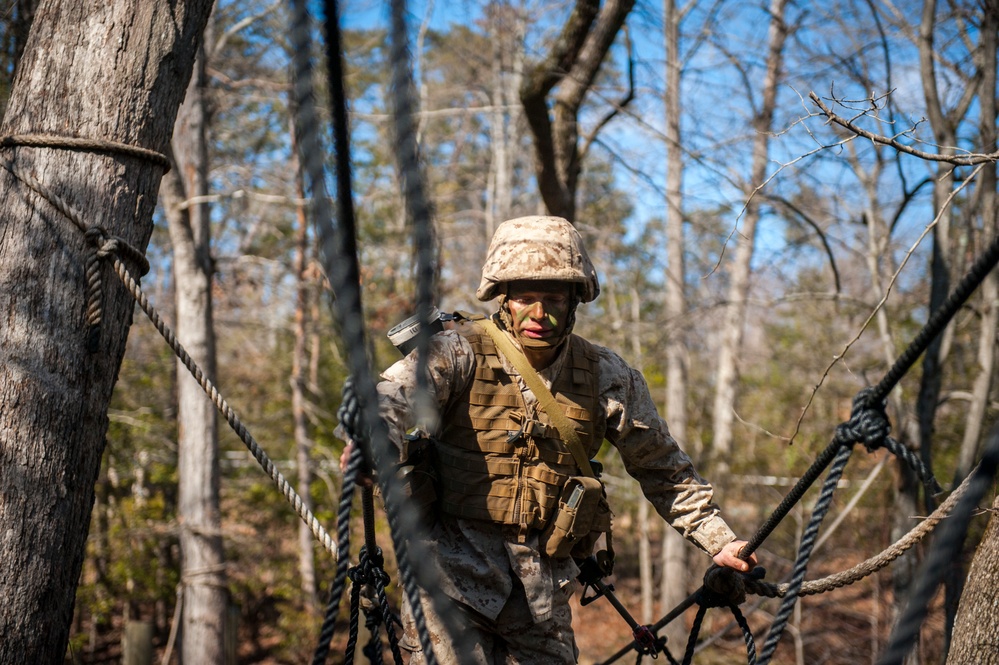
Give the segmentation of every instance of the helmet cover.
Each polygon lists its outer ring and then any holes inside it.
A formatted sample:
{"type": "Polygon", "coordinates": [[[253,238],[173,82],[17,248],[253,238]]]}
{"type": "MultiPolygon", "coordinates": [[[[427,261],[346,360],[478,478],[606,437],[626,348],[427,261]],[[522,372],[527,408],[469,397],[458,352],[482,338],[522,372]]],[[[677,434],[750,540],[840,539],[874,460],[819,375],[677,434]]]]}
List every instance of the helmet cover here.
{"type": "Polygon", "coordinates": [[[581,302],[591,302],[600,293],[596,272],[587,254],[578,231],[565,219],[552,216],[528,216],[505,221],[497,227],[490,244],[482,271],[482,279],[475,295],[482,301],[489,301],[505,291],[504,286],[510,282],[545,280],[569,282],[580,285],[579,294],[581,302]]]}

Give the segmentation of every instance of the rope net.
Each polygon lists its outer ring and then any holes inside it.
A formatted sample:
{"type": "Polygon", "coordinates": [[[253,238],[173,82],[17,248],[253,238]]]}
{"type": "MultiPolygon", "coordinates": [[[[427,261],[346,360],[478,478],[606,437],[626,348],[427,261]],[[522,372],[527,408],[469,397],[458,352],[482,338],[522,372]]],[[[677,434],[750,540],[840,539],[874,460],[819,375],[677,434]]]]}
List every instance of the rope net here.
{"type": "MultiPolygon", "coordinates": [[[[335,542],[151,306],[125,261],[144,274],[149,267],[142,253],[99,227],[89,225],[60,196],[4,158],[0,165],[47,201],[81,230],[91,250],[87,263],[89,345],[95,349],[101,325],[102,267],[108,261],[133,298],[324,549],[338,562],[313,664],[326,663],[338,609],[348,578],[353,579],[348,662],[356,645],[362,591],[370,590],[366,613],[377,642],[378,626],[384,626],[394,660],[401,662],[395,619],[386,597],[382,555],[369,536],[354,568],[349,566],[351,506],[359,475],[369,468],[377,472],[405,595],[412,609],[427,664],[437,663],[420,601],[421,589],[447,625],[461,655],[467,647],[457,638],[463,633],[436,581],[420,533],[419,516],[394,481],[393,450],[386,426],[378,414],[374,375],[367,357],[352,200],[350,154],[337,2],[324,1],[327,69],[332,113],[332,139],[336,161],[335,216],[326,187],[323,143],[315,107],[312,58],[312,24],[306,0],[293,0],[291,26],[298,139],[325,270],[333,289],[333,309],[347,355],[350,377],[339,416],[356,445],[345,472],[335,542]]],[[[910,649],[945,566],[964,542],[971,516],[999,468],[999,428],[991,433],[982,462],[932,515],[885,550],[850,569],[812,582],[804,579],[821,525],[856,442],[870,451],[885,449],[915,471],[930,495],[941,491],[929,470],[907,447],[892,438],[885,408],[886,397],[946,326],[999,261],[999,236],[984,251],[879,382],[857,394],[850,420],[837,427],[833,438],[748,542],[740,556],[745,560],[759,548],[828,468],[817,502],[802,537],[789,581],[778,584],[763,582],[761,569],[746,574],[710,569],[703,586],[647,629],[654,635],[694,604],[699,606],[681,662],[690,664],[706,611],[712,607],[729,608],[743,634],[749,664],[757,663],[755,640],[739,607],[746,593],[782,600],[759,656],[759,663],[770,663],[799,596],[823,593],[852,584],[889,565],[944,522],[880,664],[901,663],[910,649]]],[[[413,118],[415,109],[403,0],[390,2],[393,118],[408,221],[411,225],[418,266],[417,313],[429,323],[436,277],[430,204],[424,190],[413,118]]],[[[0,138],[0,148],[22,146],[110,152],[164,166],[162,155],[132,146],[84,139],[30,134],[0,138]]],[[[370,490],[362,490],[367,536],[374,530],[370,490]]],[[[642,653],[634,641],[604,662],[611,664],[632,650],[642,653]]],[[[373,662],[381,662],[381,649],[373,642],[366,650],[373,662]]],[[[430,325],[425,325],[417,343],[425,351],[430,325]]],[[[676,662],[660,640],[655,642],[671,662],[676,662]]],[[[422,362],[420,390],[427,390],[422,362]]]]}

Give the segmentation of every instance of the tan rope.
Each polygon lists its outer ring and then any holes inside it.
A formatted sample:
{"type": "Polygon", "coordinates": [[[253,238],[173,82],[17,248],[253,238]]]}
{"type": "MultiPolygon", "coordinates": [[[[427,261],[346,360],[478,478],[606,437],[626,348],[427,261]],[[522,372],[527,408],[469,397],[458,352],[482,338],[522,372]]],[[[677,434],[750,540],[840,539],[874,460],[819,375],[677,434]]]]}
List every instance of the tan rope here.
{"type": "Polygon", "coordinates": [[[178,341],[170,328],[163,322],[158,313],[151,305],[139,285],[118,255],[125,254],[134,260],[143,259],[141,265],[148,266],[142,254],[122,239],[108,236],[104,230],[98,227],[88,227],[78,212],[61,198],[38,181],[17,169],[9,160],[0,160],[0,166],[38,193],[78,227],[92,244],[98,244],[97,253],[100,259],[111,258],[116,273],[130,294],[230,425],[299,516],[309,527],[317,541],[337,560],[337,547],[335,542],[242,423],[237,415],[178,341]]]}
{"type": "Polygon", "coordinates": [[[172,330],[163,322],[158,313],[151,305],[139,286],[120,259],[114,256],[113,263],[116,273],[140,307],[150,320],[164,339],[196,380],[234,431],[244,443],[258,463],[271,478],[281,493],[312,532],[316,540],[337,560],[337,547],[335,542],[283,475],[239,419],[237,415],[176,338],[172,330]]]}
{"type": "MultiPolygon", "coordinates": [[[[933,513],[901,538],[880,553],[847,570],[816,580],[804,582],[799,595],[816,595],[835,589],[850,585],[880,570],[901,556],[919,542],[934,529],[937,524],[947,517],[968,489],[971,473],[933,513]]],[[[787,583],[773,584],[747,578],[745,582],[747,592],[772,598],[784,596],[790,585],[787,583]]]]}
{"type": "Polygon", "coordinates": [[[151,162],[167,171],[171,168],[170,160],[162,153],[149,149],[109,140],[60,135],[47,133],[27,133],[0,137],[0,147],[15,147],[19,146],[97,152],[119,154],[144,160],[151,162]]]}

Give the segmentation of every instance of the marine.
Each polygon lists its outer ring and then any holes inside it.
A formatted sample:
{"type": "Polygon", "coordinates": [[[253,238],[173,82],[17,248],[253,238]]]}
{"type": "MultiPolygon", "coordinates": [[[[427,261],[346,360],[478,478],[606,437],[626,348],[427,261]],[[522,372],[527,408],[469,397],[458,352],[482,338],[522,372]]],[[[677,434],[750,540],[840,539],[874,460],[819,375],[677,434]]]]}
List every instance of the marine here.
{"type": "MultiPolygon", "coordinates": [[[[577,230],[564,218],[534,215],[506,221],[497,228],[489,246],[476,296],[481,302],[497,301],[497,310],[489,317],[460,317],[454,327],[431,337],[426,359],[427,387],[440,415],[432,430],[436,499],[426,537],[440,583],[461,626],[462,652],[425,596],[422,603],[437,660],[444,665],[564,664],[578,661],[569,603],[582,559],[592,554],[595,542],[610,542],[611,520],[597,465],[590,461],[605,440],[617,449],[626,469],[664,520],[720,566],[746,572],[756,561],[755,555],[744,561],[738,557],[742,545],[713,502],[713,487],[698,474],[656,409],[643,376],[614,352],[572,333],[578,305],[595,300],[599,294],[598,277],[577,230]]],[[[403,458],[408,454],[409,431],[427,424],[417,422],[417,351],[386,369],[378,386],[381,413],[403,458]]],[[[403,648],[410,652],[410,665],[425,663],[411,613],[405,611],[403,648]]]]}

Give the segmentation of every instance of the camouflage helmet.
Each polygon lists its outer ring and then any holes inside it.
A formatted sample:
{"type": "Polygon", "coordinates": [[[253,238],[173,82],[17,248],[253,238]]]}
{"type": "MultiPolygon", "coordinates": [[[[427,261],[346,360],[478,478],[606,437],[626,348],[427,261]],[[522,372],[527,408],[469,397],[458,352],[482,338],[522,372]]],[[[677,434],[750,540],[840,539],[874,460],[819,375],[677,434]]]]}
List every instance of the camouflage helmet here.
{"type": "Polygon", "coordinates": [[[600,293],[596,272],[587,254],[578,231],[565,219],[552,216],[528,216],[505,221],[495,230],[482,271],[482,279],[475,295],[482,301],[489,301],[502,293],[504,284],[524,280],[547,280],[571,282],[580,285],[579,295],[582,302],[591,302],[600,293]]]}

